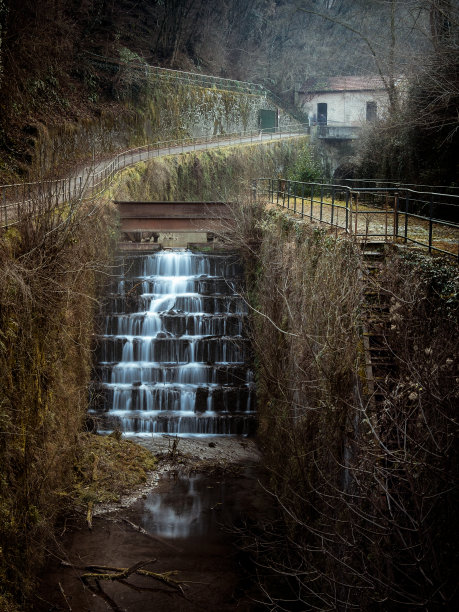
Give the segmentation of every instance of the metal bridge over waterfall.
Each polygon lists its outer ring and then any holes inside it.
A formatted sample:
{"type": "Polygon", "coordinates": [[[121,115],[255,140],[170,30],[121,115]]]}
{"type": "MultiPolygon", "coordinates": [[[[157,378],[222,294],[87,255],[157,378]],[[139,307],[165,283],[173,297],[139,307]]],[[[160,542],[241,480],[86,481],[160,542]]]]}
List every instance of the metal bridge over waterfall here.
{"type": "Polygon", "coordinates": [[[121,237],[120,246],[121,250],[147,250],[162,246],[184,247],[191,243],[207,243],[213,241],[215,232],[220,233],[225,231],[231,224],[231,205],[223,202],[200,202],[184,201],[180,202],[160,201],[148,202],[126,201],[115,201],[119,213],[121,237]]]}

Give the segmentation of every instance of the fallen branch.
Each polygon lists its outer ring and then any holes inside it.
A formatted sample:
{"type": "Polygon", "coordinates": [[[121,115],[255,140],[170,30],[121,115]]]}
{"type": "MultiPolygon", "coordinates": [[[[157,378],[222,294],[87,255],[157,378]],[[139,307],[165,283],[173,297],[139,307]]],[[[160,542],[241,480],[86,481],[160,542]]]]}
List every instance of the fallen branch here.
{"type": "Polygon", "coordinates": [[[88,527],[89,530],[92,530],[92,523],[93,509],[93,505],[94,505],[93,501],[90,501],[88,504],[87,514],[86,516],[86,520],[88,527]]]}
{"type": "MultiPolygon", "coordinates": [[[[94,502],[90,500],[88,504],[87,515],[86,519],[88,526],[89,530],[92,530],[92,522],[94,502]]],[[[91,482],[96,482],[98,478],[97,469],[99,461],[99,455],[94,455],[94,461],[92,475],[91,482]]]]}
{"type": "Polygon", "coordinates": [[[72,609],[70,605],[66,595],[62,586],[60,582],[59,581],[58,585],[61,593],[67,605],[70,612],[72,612],[72,609]]]}
{"type": "Polygon", "coordinates": [[[113,581],[111,580],[124,580],[132,574],[148,577],[157,580],[178,591],[184,596],[183,588],[179,582],[170,577],[179,573],[175,570],[162,573],[157,573],[142,569],[146,565],[156,562],[156,558],[139,562],[127,568],[99,565],[78,566],[61,560],[61,566],[90,572],[82,575],[81,578],[86,584],[90,579],[98,581],[103,580],[113,581]]]}
{"type": "Polygon", "coordinates": [[[126,610],[119,607],[115,600],[112,599],[102,588],[101,584],[96,580],[95,585],[87,584],[87,588],[95,595],[105,601],[108,606],[115,612],[126,612],[126,610]]]}
{"type": "Polygon", "coordinates": [[[107,570],[102,570],[99,568],[95,573],[91,573],[83,574],[80,578],[85,581],[91,578],[99,580],[117,580],[124,579],[131,575],[132,573],[136,573],[141,568],[151,562],[150,560],[139,562],[128,568],[119,568],[113,573],[107,573],[107,570]]]}

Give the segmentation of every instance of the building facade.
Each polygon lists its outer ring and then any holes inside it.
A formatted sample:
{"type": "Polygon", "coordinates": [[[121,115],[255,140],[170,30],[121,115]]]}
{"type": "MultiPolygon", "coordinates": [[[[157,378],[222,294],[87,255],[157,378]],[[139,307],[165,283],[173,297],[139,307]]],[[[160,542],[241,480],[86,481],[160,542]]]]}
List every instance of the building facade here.
{"type": "Polygon", "coordinates": [[[388,103],[388,97],[382,80],[378,77],[342,76],[334,77],[311,78],[299,87],[296,96],[296,103],[308,116],[311,124],[328,125],[337,125],[358,126],[364,123],[375,121],[383,116],[387,109],[388,103]]]}

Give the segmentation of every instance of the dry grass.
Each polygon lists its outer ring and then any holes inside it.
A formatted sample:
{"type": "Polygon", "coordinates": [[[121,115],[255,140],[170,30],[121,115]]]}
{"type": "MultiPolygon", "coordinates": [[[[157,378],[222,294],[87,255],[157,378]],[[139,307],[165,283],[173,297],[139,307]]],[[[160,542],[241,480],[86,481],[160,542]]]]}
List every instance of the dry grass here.
{"type": "Polygon", "coordinates": [[[86,505],[90,502],[101,503],[112,501],[119,501],[120,497],[146,481],[148,471],[156,469],[157,461],[151,452],[135,443],[112,436],[99,436],[87,433],[79,435],[78,446],[78,453],[75,458],[74,471],[74,483],[70,495],[77,505],[86,505]]]}
{"type": "Polygon", "coordinates": [[[459,398],[457,391],[458,280],[456,269],[435,259],[395,254],[381,273],[380,287],[391,299],[389,328],[383,339],[395,363],[384,385],[385,401],[375,409],[364,393],[364,374],[360,322],[363,305],[363,289],[359,274],[360,260],[351,243],[298,223],[278,210],[265,211],[261,204],[241,206],[233,244],[246,245],[251,307],[259,402],[260,437],[270,476],[266,486],[278,508],[278,517],[258,527],[252,535],[242,534],[245,547],[251,550],[260,568],[260,582],[269,610],[298,610],[453,609],[455,583],[453,534],[457,533],[454,511],[459,482],[457,455],[458,428],[453,414],[459,398]],[[246,222],[239,220],[247,208],[246,222]]]}
{"type": "Polygon", "coordinates": [[[0,481],[0,536],[2,552],[0,560],[0,578],[6,593],[11,592],[18,602],[25,601],[32,587],[33,576],[43,552],[43,542],[51,535],[54,521],[61,508],[59,491],[71,481],[73,459],[80,429],[87,410],[87,393],[92,357],[92,336],[97,279],[104,273],[108,254],[113,211],[108,206],[73,202],[57,206],[54,198],[43,193],[18,220],[14,230],[2,234],[0,240],[0,407],[2,435],[0,439],[0,462],[2,466],[0,481]]]}

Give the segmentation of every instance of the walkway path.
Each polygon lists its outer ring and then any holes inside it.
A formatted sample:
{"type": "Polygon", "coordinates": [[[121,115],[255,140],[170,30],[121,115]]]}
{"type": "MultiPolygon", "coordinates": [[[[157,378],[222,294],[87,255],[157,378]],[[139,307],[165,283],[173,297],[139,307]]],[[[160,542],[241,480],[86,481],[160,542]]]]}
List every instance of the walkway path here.
{"type": "Polygon", "coordinates": [[[36,199],[46,193],[46,197],[51,198],[57,203],[68,201],[94,198],[109,187],[115,176],[120,170],[140,162],[159,157],[236,145],[243,145],[295,138],[304,136],[306,132],[305,127],[296,125],[292,127],[278,128],[276,132],[264,133],[259,131],[243,132],[235,134],[208,136],[158,143],[124,151],[111,158],[96,162],[81,168],[69,177],[55,181],[24,183],[0,186],[0,229],[14,224],[21,213],[26,212],[35,205],[36,199]]]}
{"type": "Polygon", "coordinates": [[[403,197],[396,205],[394,201],[394,194],[375,189],[374,193],[379,199],[383,198],[387,201],[379,206],[367,204],[362,200],[370,195],[364,190],[353,190],[340,186],[314,184],[315,195],[310,196],[312,184],[300,183],[298,193],[309,193],[304,198],[292,195],[285,185],[281,185],[281,191],[276,191],[272,185],[277,185],[277,179],[266,189],[268,179],[259,179],[258,197],[268,206],[285,208],[291,216],[327,225],[337,232],[344,232],[364,242],[375,240],[386,242],[400,240],[451,256],[459,259],[459,226],[457,222],[435,217],[423,211],[422,206],[433,197],[434,205],[444,207],[449,213],[450,218],[458,218],[453,214],[459,210],[459,196],[410,191],[410,195],[412,208],[408,207],[403,197]],[[362,197],[358,201],[356,195],[362,197]]]}

